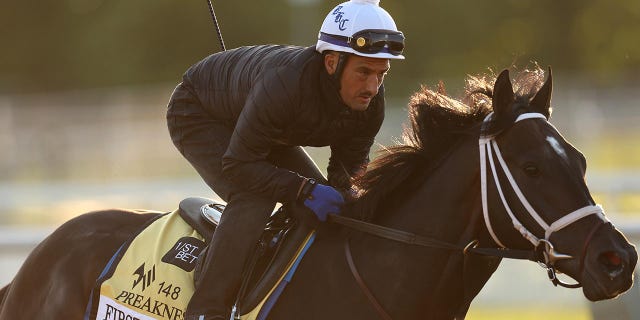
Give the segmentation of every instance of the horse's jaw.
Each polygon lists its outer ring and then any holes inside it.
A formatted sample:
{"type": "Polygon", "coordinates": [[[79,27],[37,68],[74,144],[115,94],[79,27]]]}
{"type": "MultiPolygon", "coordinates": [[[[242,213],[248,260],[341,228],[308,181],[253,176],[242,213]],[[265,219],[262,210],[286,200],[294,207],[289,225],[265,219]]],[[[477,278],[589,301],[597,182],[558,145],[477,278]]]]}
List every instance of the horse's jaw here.
{"type": "Polygon", "coordinates": [[[623,278],[615,279],[615,282],[611,284],[605,284],[606,280],[597,280],[598,276],[591,273],[585,272],[585,276],[588,281],[594,283],[591,285],[587,285],[583,286],[583,295],[589,300],[594,302],[603,300],[612,299],[617,297],[630,289],[633,283],[633,273],[630,273],[623,278]]]}

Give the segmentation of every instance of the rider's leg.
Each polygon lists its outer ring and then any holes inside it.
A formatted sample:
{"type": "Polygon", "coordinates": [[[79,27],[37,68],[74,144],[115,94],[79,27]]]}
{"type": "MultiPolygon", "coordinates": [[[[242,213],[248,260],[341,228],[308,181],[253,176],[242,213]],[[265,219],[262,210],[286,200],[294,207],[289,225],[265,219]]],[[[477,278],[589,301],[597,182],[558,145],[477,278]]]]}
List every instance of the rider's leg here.
{"type": "Polygon", "coordinates": [[[227,201],[232,188],[230,183],[222,175],[222,158],[228,147],[231,136],[233,132],[233,128],[219,120],[213,119],[204,110],[197,99],[180,84],[176,88],[169,103],[167,114],[167,125],[174,145],[196,170],[210,188],[223,200],[227,201]]]}
{"type": "MultiPolygon", "coordinates": [[[[198,99],[194,97],[181,84],[176,87],[169,103],[167,113],[167,125],[174,145],[196,170],[206,183],[225,201],[230,201],[231,185],[222,175],[222,157],[228,146],[233,130],[220,121],[211,118],[199,104],[198,99]]],[[[207,298],[211,293],[206,289],[216,286],[216,274],[221,279],[228,276],[220,273],[214,274],[208,263],[219,254],[208,254],[208,259],[202,264],[202,277],[198,284],[187,309],[185,319],[200,319],[198,312],[210,312],[203,318],[207,320],[220,319],[228,319],[227,306],[223,304],[225,299],[225,294],[211,298],[215,301],[218,301],[224,305],[211,305],[207,298]]],[[[225,227],[231,215],[225,215],[215,233],[220,238],[222,234],[233,233],[230,228],[225,227]]],[[[207,250],[216,252],[224,256],[224,247],[220,250],[207,250]]],[[[235,239],[235,234],[225,241],[232,243],[235,239]]],[[[232,273],[238,273],[242,270],[232,270],[232,273]]],[[[234,215],[238,218],[242,218],[241,215],[234,215]]],[[[230,226],[237,224],[229,222],[230,226]]],[[[233,211],[233,204],[230,209],[233,211]]]]}
{"type": "Polygon", "coordinates": [[[231,307],[235,301],[241,281],[242,272],[245,262],[250,256],[256,244],[275,205],[275,201],[247,192],[232,193],[221,219],[220,224],[216,229],[206,255],[199,284],[188,306],[186,315],[188,320],[192,316],[207,315],[205,318],[215,315],[223,315],[228,316],[231,307]]]}

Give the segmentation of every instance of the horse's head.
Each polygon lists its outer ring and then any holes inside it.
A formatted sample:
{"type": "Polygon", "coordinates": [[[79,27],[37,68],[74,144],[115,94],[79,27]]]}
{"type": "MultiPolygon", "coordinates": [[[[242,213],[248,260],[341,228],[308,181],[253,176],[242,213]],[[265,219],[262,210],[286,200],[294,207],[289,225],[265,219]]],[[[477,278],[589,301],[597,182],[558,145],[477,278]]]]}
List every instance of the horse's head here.
{"type": "Polygon", "coordinates": [[[480,144],[483,191],[483,203],[487,228],[493,239],[498,245],[513,249],[525,249],[536,248],[541,262],[549,268],[551,278],[555,278],[555,271],[565,273],[580,283],[587,298],[594,301],[616,297],[631,287],[637,258],[636,250],[606,218],[600,206],[596,205],[585,182],[586,158],[562,136],[547,120],[551,113],[550,105],[552,86],[551,69],[546,80],[533,87],[532,93],[515,92],[507,70],[499,75],[495,83],[492,96],[493,114],[486,118],[480,144]]]}

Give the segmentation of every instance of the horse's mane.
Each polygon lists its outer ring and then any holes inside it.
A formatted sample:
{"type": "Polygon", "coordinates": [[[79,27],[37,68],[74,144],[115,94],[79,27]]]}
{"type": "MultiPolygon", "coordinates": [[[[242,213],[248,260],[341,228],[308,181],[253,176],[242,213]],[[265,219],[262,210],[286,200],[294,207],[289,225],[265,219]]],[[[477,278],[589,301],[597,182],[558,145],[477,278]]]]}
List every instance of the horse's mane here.
{"type": "MultiPolygon", "coordinates": [[[[412,95],[408,104],[409,126],[405,124],[403,130],[403,143],[383,148],[378,156],[368,165],[367,172],[353,181],[358,193],[358,199],[352,203],[350,213],[363,220],[372,220],[377,210],[383,206],[383,198],[387,201],[396,196],[395,191],[404,193],[418,187],[417,183],[424,181],[425,177],[448,153],[464,137],[469,135],[472,128],[476,128],[492,110],[493,86],[497,77],[494,72],[483,75],[466,77],[463,98],[459,100],[452,98],[446,94],[444,86],[441,81],[435,91],[423,85],[420,90],[412,95]]],[[[537,65],[531,70],[523,70],[516,75],[513,84],[517,105],[527,104],[542,85],[544,80],[544,72],[537,65]]],[[[492,125],[490,130],[499,131],[501,126],[492,125]]]]}

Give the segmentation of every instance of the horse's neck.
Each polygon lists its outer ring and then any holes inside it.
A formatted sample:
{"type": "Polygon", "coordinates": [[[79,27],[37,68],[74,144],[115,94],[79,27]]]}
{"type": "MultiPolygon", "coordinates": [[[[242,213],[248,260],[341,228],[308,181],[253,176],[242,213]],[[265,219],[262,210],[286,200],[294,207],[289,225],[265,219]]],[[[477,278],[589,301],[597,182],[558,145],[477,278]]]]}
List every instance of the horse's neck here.
{"type": "MultiPolygon", "coordinates": [[[[352,238],[354,260],[360,265],[362,276],[384,305],[395,318],[413,318],[422,312],[439,313],[444,317],[456,311],[463,302],[465,293],[462,278],[463,257],[461,253],[439,248],[427,248],[407,245],[366,235],[357,235],[352,238]]],[[[471,221],[473,216],[477,220],[481,211],[478,144],[475,139],[469,138],[451,152],[415,191],[407,190],[404,197],[392,200],[395,207],[384,213],[379,213],[380,219],[376,222],[386,226],[456,244],[465,245],[479,233],[477,221],[471,221]]]]}
{"type": "MultiPolygon", "coordinates": [[[[468,294],[463,287],[463,264],[462,253],[444,249],[419,247],[400,243],[353,231],[349,236],[353,260],[364,282],[379,302],[394,319],[409,319],[422,318],[426,315],[433,319],[452,318],[466,303],[468,294]]],[[[479,177],[478,142],[470,138],[452,152],[430,176],[417,189],[400,192],[401,196],[387,200],[388,212],[378,214],[379,218],[375,222],[386,226],[453,243],[460,244],[470,241],[477,231],[470,219],[481,211],[479,177]]],[[[379,317],[355,280],[346,261],[344,247],[345,231],[321,228],[316,241],[301,264],[297,275],[283,295],[282,300],[273,311],[274,319],[292,319],[298,316],[313,314],[318,318],[370,319],[379,317]]],[[[484,279],[475,279],[471,282],[480,284],[473,297],[488,278],[484,279]]]]}
{"type": "Polygon", "coordinates": [[[457,236],[467,224],[467,218],[472,208],[480,206],[479,161],[477,140],[469,138],[463,142],[444,159],[440,161],[436,161],[439,165],[432,170],[416,190],[408,190],[395,200],[394,206],[388,212],[377,214],[380,218],[378,222],[385,225],[419,234],[434,236],[444,240],[457,240],[457,236]]]}

